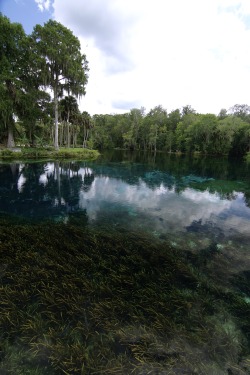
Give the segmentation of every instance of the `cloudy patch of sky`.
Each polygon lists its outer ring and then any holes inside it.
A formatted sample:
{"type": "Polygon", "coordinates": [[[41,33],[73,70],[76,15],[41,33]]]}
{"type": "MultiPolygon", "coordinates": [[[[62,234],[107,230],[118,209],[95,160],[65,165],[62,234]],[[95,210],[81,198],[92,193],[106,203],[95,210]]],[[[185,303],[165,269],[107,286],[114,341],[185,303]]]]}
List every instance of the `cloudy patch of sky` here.
{"type": "Polygon", "coordinates": [[[37,4],[40,11],[42,12],[46,10],[49,10],[50,6],[50,0],[35,0],[35,1],[37,4]]]}
{"type": "Polygon", "coordinates": [[[98,113],[122,113],[129,110],[129,105],[138,107],[145,106],[147,111],[157,105],[161,105],[169,111],[189,104],[200,113],[213,113],[218,114],[221,108],[229,108],[235,104],[249,104],[250,58],[250,0],[174,0],[90,0],[20,0],[19,4],[13,0],[3,0],[5,7],[13,20],[13,10],[9,12],[14,3],[20,19],[21,9],[27,8],[22,23],[28,23],[31,18],[34,23],[39,23],[37,14],[40,13],[40,23],[44,22],[45,17],[55,19],[71,29],[81,42],[82,50],[86,55],[89,62],[89,81],[86,88],[87,94],[80,102],[81,109],[93,114],[98,113]],[[26,13],[28,4],[34,15],[26,13]]]}

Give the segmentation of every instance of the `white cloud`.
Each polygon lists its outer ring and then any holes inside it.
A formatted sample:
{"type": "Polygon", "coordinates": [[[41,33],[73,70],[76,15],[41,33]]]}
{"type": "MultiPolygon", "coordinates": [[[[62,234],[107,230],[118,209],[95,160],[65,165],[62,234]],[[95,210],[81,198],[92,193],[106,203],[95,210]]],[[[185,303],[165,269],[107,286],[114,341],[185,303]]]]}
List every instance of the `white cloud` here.
{"type": "Polygon", "coordinates": [[[249,99],[250,61],[250,5],[248,0],[177,0],[173,1],[159,0],[98,0],[84,0],[54,0],[54,17],[73,31],[81,41],[83,51],[89,60],[90,74],[86,97],[81,100],[81,107],[92,114],[101,113],[124,112],[130,105],[145,106],[147,110],[161,103],[168,111],[190,104],[199,112],[208,112],[219,113],[221,108],[228,108],[237,103],[247,103],[249,99]]]}
{"type": "Polygon", "coordinates": [[[35,0],[36,3],[40,11],[42,12],[46,10],[48,11],[49,10],[51,1],[49,0],[35,0]]]}

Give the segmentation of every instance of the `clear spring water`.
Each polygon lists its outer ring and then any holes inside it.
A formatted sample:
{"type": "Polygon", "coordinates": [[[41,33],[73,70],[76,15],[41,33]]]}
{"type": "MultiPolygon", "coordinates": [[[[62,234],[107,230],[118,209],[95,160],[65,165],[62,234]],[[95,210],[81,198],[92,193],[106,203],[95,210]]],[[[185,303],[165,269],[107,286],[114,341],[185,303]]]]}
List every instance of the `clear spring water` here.
{"type": "MultiPolygon", "coordinates": [[[[78,310],[83,317],[83,326],[88,331],[88,320],[101,321],[102,333],[107,335],[109,349],[114,340],[131,345],[139,350],[146,336],[156,347],[156,354],[142,353],[142,358],[149,372],[140,369],[135,373],[164,373],[176,364],[171,373],[229,374],[248,373],[249,353],[246,337],[249,341],[248,305],[250,301],[250,207],[250,167],[244,162],[213,158],[195,158],[122,152],[104,153],[96,162],[78,162],[74,161],[22,163],[4,163],[0,165],[0,218],[9,217],[9,222],[36,223],[37,243],[30,244],[26,237],[34,239],[28,232],[29,225],[19,229],[24,236],[22,245],[26,252],[19,251],[19,242],[6,237],[3,223],[0,234],[9,250],[5,250],[5,243],[0,240],[1,250],[0,274],[3,296],[6,300],[3,310],[2,326],[7,327],[11,317],[15,323],[1,333],[8,341],[4,344],[2,369],[10,368],[11,373],[24,373],[24,366],[41,367],[39,374],[47,373],[39,355],[49,363],[48,358],[64,362],[62,369],[69,371],[71,364],[61,359],[61,353],[57,345],[63,339],[67,351],[72,350],[72,332],[76,332],[79,323],[78,310]],[[184,282],[180,271],[175,291],[168,292],[168,278],[164,268],[152,270],[143,257],[137,259],[133,249],[138,247],[135,236],[129,260],[123,255],[120,260],[121,264],[112,263],[115,250],[109,249],[110,259],[106,259],[104,251],[88,265],[94,274],[86,272],[84,260],[78,270],[78,259],[69,267],[51,246],[53,238],[45,239],[49,243],[47,256],[43,243],[39,243],[39,225],[49,221],[60,223],[68,223],[79,228],[86,227],[113,234],[138,233],[139,242],[144,235],[153,242],[171,245],[167,249],[180,249],[187,252],[187,262],[194,264],[194,273],[201,282],[191,288],[187,278],[184,282]],[[168,308],[173,310],[173,321],[179,322],[178,308],[168,305],[168,300],[187,309],[187,319],[192,320],[192,328],[184,332],[182,326],[174,326],[178,333],[170,342],[165,334],[161,335],[162,328],[154,328],[159,336],[151,337],[152,322],[146,323],[146,317],[156,313],[161,305],[167,322],[168,308]],[[127,303],[125,313],[135,304],[130,325],[121,319],[122,330],[107,326],[112,313],[118,309],[117,302],[119,307],[127,303]],[[243,310],[235,307],[232,312],[225,297],[230,290],[244,302],[243,310]],[[25,365],[23,361],[24,352],[30,357],[29,340],[34,340],[40,354],[25,365]],[[154,274],[167,284],[159,284],[154,298],[150,298],[150,307],[145,301],[155,288],[154,274]],[[131,277],[130,262],[137,265],[137,273],[133,271],[136,277],[131,277]],[[81,306],[87,287],[89,287],[87,305],[81,306]],[[162,372],[158,372],[155,358],[161,358],[162,372]],[[55,311],[59,297],[66,300],[58,305],[62,311],[55,311]],[[9,331],[13,331],[14,343],[7,339],[9,331]],[[22,291],[28,303],[18,299],[22,291]],[[139,338],[130,343],[131,332],[139,338]],[[199,369],[192,372],[186,370],[198,365],[199,369]],[[144,317],[144,325],[138,328],[138,322],[144,317]],[[35,316],[40,317],[39,326],[35,325],[35,316]],[[36,314],[32,321],[30,312],[35,309],[36,314]],[[146,355],[154,359],[152,363],[145,360],[146,355]],[[35,327],[32,332],[25,320],[35,327]],[[213,286],[220,286],[220,296],[213,286]],[[27,339],[26,348],[19,345],[27,339]],[[113,283],[118,283],[118,287],[113,289],[113,283]],[[141,317],[137,304],[142,308],[141,317]],[[15,243],[14,249],[7,243],[15,243]],[[46,350],[41,351],[40,342],[46,350]],[[145,265],[140,270],[140,261],[145,265]],[[99,288],[104,288],[103,297],[99,288]],[[208,284],[210,279],[212,283],[210,290],[208,284]],[[56,261],[51,261],[52,254],[56,261]]],[[[90,358],[96,359],[104,347],[96,341],[96,348],[86,363],[91,369],[90,358]]],[[[68,237],[64,256],[70,256],[70,251],[77,253],[68,237]]],[[[82,346],[91,352],[91,344],[83,336],[80,341],[79,354],[82,346]]],[[[98,323],[89,337],[99,336],[98,323]]],[[[90,263],[91,248],[84,259],[90,263]]],[[[70,228],[64,236],[64,241],[71,233],[70,228]]],[[[124,248],[117,242],[123,253],[126,245],[124,237],[124,248]]],[[[154,261],[156,268],[161,266],[159,262],[154,261]]],[[[86,254],[79,254],[80,261],[86,254]]],[[[71,360],[76,367],[77,359],[71,360]]],[[[120,321],[115,315],[113,321],[120,321]]],[[[101,364],[106,372],[108,367],[101,364]]],[[[128,355],[126,361],[132,358],[128,355]]]]}
{"type": "MultiPolygon", "coordinates": [[[[237,162],[207,158],[191,159],[181,157],[158,155],[156,159],[151,155],[116,152],[104,155],[96,162],[75,162],[71,161],[61,162],[19,163],[4,164],[0,165],[0,212],[36,220],[53,220],[67,222],[70,216],[83,213],[88,225],[100,225],[115,228],[125,228],[147,232],[159,238],[171,237],[177,240],[200,239],[221,242],[235,241],[245,243],[250,241],[250,168],[242,162],[237,162]]],[[[78,215],[78,220],[82,220],[83,215],[78,215]]]]}

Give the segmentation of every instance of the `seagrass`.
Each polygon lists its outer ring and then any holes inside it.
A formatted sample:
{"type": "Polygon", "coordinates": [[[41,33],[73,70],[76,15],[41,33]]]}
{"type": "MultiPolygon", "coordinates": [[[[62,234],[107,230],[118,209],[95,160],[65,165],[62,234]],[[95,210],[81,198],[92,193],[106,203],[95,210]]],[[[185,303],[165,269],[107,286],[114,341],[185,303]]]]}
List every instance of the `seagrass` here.
{"type": "Polygon", "coordinates": [[[230,289],[216,283],[202,271],[202,252],[199,259],[187,256],[186,249],[174,249],[166,240],[154,240],[149,236],[123,230],[106,232],[101,229],[91,229],[86,226],[48,222],[41,224],[28,222],[24,220],[1,217],[0,222],[0,361],[0,371],[12,374],[190,374],[229,374],[249,374],[250,307],[234,286],[230,289]]]}

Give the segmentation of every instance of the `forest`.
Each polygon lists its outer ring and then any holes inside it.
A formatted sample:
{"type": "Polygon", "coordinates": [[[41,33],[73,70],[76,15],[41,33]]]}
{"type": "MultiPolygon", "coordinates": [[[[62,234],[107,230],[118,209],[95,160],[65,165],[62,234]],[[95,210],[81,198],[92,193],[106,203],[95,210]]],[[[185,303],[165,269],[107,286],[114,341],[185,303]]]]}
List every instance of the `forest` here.
{"type": "Polygon", "coordinates": [[[134,108],[123,114],[95,114],[91,116],[87,111],[81,112],[78,103],[78,98],[85,95],[89,68],[86,56],[81,53],[80,41],[69,29],[54,20],[50,20],[42,26],[37,24],[30,35],[26,35],[21,24],[13,23],[0,13],[0,147],[38,147],[53,146],[56,150],[60,147],[80,147],[99,150],[115,148],[134,150],[162,151],[169,153],[196,153],[214,155],[222,155],[249,156],[250,148],[250,107],[246,104],[236,104],[230,108],[221,110],[219,114],[201,114],[188,105],[170,111],[159,105],[146,112],[145,108],[134,108]]]}

